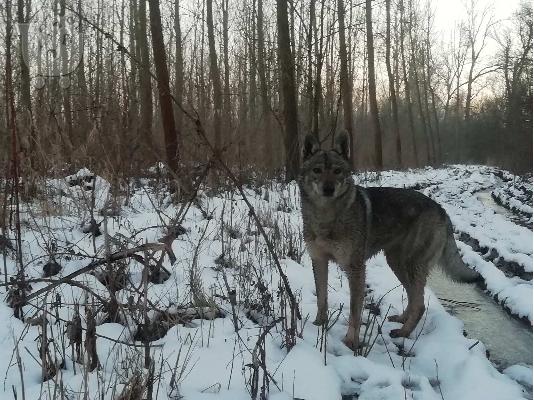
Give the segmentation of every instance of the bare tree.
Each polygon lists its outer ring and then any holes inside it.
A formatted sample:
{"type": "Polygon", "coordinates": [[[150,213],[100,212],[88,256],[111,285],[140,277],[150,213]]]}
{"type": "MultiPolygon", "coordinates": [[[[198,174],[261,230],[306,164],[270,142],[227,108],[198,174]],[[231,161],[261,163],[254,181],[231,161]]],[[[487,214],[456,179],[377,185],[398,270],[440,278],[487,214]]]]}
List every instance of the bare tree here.
{"type": "Polygon", "coordinates": [[[368,63],[369,101],[372,122],[375,140],[375,158],[376,166],[379,170],[383,168],[382,146],[382,134],[379,117],[376,93],[375,71],[374,58],[374,44],[372,22],[372,9],[371,0],[366,0],[366,23],[368,63]]]}
{"type": "Polygon", "coordinates": [[[210,77],[213,86],[214,122],[215,148],[220,151],[222,147],[222,142],[221,127],[222,119],[221,115],[222,111],[222,92],[220,72],[218,65],[217,55],[215,45],[215,41],[213,19],[213,0],[206,0],[206,21],[208,33],[208,38],[210,66],[210,77]]]}
{"type": "MultiPolygon", "coordinates": [[[[174,97],[178,103],[183,104],[184,98],[183,92],[184,90],[184,67],[183,50],[180,16],[180,0],[175,0],[174,5],[174,22],[175,44],[175,58],[174,62],[175,72],[175,84],[174,97]]],[[[182,132],[182,126],[183,116],[181,110],[176,109],[175,118],[176,116],[176,126],[177,132],[182,132]]],[[[181,147],[181,143],[179,141],[177,146],[181,147]]]]}
{"type": "Polygon", "coordinates": [[[414,160],[416,167],[418,164],[418,149],[417,144],[413,110],[412,106],[412,102],[410,84],[408,76],[404,44],[405,34],[404,28],[405,24],[405,10],[403,0],[400,0],[399,9],[400,7],[400,51],[402,68],[405,94],[405,100],[408,111],[409,128],[411,135],[414,156],[414,160]]]}
{"type": "Polygon", "coordinates": [[[277,10],[278,44],[278,55],[280,67],[280,82],[283,101],[284,133],[286,178],[287,182],[297,177],[299,165],[299,150],[297,109],[295,79],[294,72],[294,61],[292,52],[288,18],[288,7],[287,0],[276,0],[277,10]]]}
{"type": "Polygon", "coordinates": [[[177,144],[179,133],[176,129],[173,111],[173,107],[171,91],[169,83],[169,77],[165,47],[163,37],[159,0],[149,0],[150,8],[150,24],[151,28],[152,44],[159,96],[161,115],[164,133],[166,156],[168,165],[170,169],[176,176],[178,172],[178,163],[179,157],[177,144]]]}
{"type": "Polygon", "coordinates": [[[340,54],[341,69],[340,70],[340,88],[343,100],[343,105],[344,127],[348,134],[349,135],[350,161],[353,168],[355,167],[354,152],[354,141],[352,129],[352,81],[349,77],[348,64],[348,59],[345,34],[345,13],[343,0],[338,0],[337,2],[339,26],[340,54]]]}
{"type": "Polygon", "coordinates": [[[410,47],[410,71],[413,75],[413,85],[415,89],[415,95],[417,103],[418,112],[425,140],[425,144],[427,157],[426,161],[431,164],[433,163],[433,155],[431,151],[431,141],[430,134],[428,129],[427,120],[424,110],[423,98],[424,94],[421,89],[421,83],[419,71],[420,65],[418,62],[420,53],[419,44],[416,38],[416,33],[418,29],[418,22],[416,18],[412,0],[409,0],[409,10],[410,20],[408,32],[410,47]]]}
{"type": "Polygon", "coordinates": [[[19,58],[21,79],[20,91],[21,89],[21,97],[20,95],[21,104],[26,113],[24,120],[24,128],[29,129],[32,124],[32,111],[30,84],[30,73],[28,65],[29,56],[28,45],[28,21],[27,17],[31,14],[31,3],[26,4],[28,10],[24,11],[24,0],[17,0],[17,18],[19,29],[20,38],[19,53],[19,58]]]}
{"type": "Polygon", "coordinates": [[[271,111],[271,106],[267,81],[265,45],[264,17],[263,6],[263,0],[258,0],[257,21],[258,57],[257,61],[258,65],[258,74],[260,85],[262,115],[262,119],[264,148],[265,164],[268,169],[273,168],[273,158],[272,154],[273,148],[273,133],[271,129],[272,124],[271,111]]]}
{"type": "Polygon", "coordinates": [[[223,16],[222,21],[223,51],[224,73],[224,86],[223,107],[224,123],[223,127],[225,135],[229,135],[231,131],[231,113],[230,80],[229,44],[229,4],[228,0],[222,0],[222,12],[223,16]]]}
{"type": "Polygon", "coordinates": [[[150,69],[150,53],[148,45],[148,41],[146,0],[139,0],[137,14],[138,19],[136,40],[139,53],[140,65],[139,81],[140,97],[140,133],[148,150],[153,151],[152,129],[153,117],[152,86],[149,73],[150,69]]]}
{"type": "Polygon", "coordinates": [[[482,52],[486,46],[490,35],[491,29],[494,24],[493,14],[490,6],[486,6],[479,12],[478,0],[468,0],[466,7],[467,19],[465,28],[467,36],[470,59],[469,58],[470,65],[467,80],[467,90],[465,102],[465,110],[464,114],[465,120],[469,120],[471,116],[471,106],[473,98],[473,85],[477,79],[486,74],[495,70],[495,66],[491,65],[478,66],[482,52]]]}
{"type": "Polygon", "coordinates": [[[393,120],[393,128],[395,133],[396,147],[396,160],[398,166],[402,166],[402,152],[400,130],[398,112],[397,97],[395,85],[395,77],[392,70],[391,63],[391,0],[386,0],[386,64],[389,84],[389,88],[393,120]]]}

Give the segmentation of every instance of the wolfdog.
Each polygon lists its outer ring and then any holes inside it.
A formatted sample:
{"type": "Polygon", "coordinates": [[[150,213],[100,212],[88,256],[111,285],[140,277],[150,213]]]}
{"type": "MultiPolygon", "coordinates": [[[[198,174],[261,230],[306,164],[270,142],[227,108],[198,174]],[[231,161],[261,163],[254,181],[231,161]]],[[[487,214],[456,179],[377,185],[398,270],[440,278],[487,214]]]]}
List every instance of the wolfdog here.
{"type": "Polygon", "coordinates": [[[365,285],[365,261],[383,249],[389,265],[406,290],[408,301],[407,307],[402,314],[389,317],[390,321],[402,323],[402,328],[391,330],[390,337],[408,337],[416,326],[424,312],[424,289],[429,270],[438,263],[453,280],[461,282],[473,282],[480,276],[464,264],[457,248],[450,219],[442,207],[430,198],[414,190],[384,187],[363,188],[354,183],[349,162],[348,135],[344,132],[337,135],[334,149],[321,151],[318,141],[311,135],[307,135],[303,148],[303,164],[298,181],[300,190],[303,222],[303,235],[312,261],[317,297],[317,314],[314,324],[323,325],[327,318],[327,297],[328,261],[335,261],[347,274],[350,291],[350,313],[348,330],[343,342],[355,352],[359,345],[359,332],[365,285]]]}

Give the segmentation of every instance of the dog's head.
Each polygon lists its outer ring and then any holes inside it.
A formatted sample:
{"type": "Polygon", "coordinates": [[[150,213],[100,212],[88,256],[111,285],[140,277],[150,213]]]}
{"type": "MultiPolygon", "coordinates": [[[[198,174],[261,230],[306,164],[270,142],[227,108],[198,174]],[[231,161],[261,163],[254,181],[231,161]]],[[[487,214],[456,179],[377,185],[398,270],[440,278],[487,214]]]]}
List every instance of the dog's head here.
{"type": "Polygon", "coordinates": [[[330,199],[334,199],[346,193],[352,184],[352,174],[349,159],[349,140],[346,132],[340,132],[335,139],[335,147],[330,150],[322,150],[316,138],[311,135],[307,135],[304,142],[303,151],[303,162],[301,171],[300,182],[301,188],[305,191],[307,195],[317,200],[326,201],[330,199]]]}

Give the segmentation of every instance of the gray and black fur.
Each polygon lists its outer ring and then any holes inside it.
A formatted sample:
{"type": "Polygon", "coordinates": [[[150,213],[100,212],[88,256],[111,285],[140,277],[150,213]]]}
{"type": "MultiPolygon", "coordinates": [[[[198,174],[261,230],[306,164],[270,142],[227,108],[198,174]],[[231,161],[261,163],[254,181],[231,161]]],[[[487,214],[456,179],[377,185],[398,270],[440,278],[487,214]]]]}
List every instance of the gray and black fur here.
{"type": "Polygon", "coordinates": [[[318,312],[314,324],[323,324],[327,317],[327,294],[328,262],[332,260],[338,263],[347,275],[350,289],[350,318],[345,343],[354,350],[359,346],[359,331],[365,284],[365,261],[380,251],[384,251],[388,263],[406,290],[408,298],[408,306],[402,314],[390,317],[391,321],[403,323],[402,327],[391,331],[391,337],[409,336],[424,313],[424,290],[429,270],[438,263],[453,280],[465,282],[476,281],[480,276],[463,263],[455,243],[451,221],[441,206],[426,196],[414,190],[382,187],[378,188],[364,188],[354,184],[349,159],[348,139],[345,133],[337,135],[335,149],[321,150],[316,139],[310,135],[305,138],[303,164],[299,180],[302,209],[304,238],[312,260],[316,287],[318,312]]]}

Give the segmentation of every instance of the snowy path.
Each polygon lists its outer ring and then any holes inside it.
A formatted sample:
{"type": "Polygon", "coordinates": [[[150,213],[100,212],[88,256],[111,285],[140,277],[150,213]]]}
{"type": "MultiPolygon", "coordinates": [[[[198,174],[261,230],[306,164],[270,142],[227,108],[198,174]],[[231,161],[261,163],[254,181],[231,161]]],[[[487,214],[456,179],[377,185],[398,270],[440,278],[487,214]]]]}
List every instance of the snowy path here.
{"type": "MultiPolygon", "coordinates": [[[[164,283],[147,283],[148,299],[143,298],[143,266],[135,260],[122,264],[127,276],[122,287],[115,294],[122,310],[118,321],[110,324],[106,309],[99,308],[96,295],[107,300],[111,294],[96,276],[84,273],[75,279],[93,291],[89,294],[79,287],[65,283],[23,309],[28,318],[40,316],[44,307],[48,313],[47,337],[56,339],[49,349],[52,360],[65,360],[54,379],[41,382],[41,354],[37,345],[42,328],[16,320],[6,303],[0,303],[0,341],[1,373],[5,378],[0,397],[12,397],[12,386],[21,398],[22,387],[15,348],[19,349],[26,399],[53,399],[62,390],[68,399],[82,399],[86,390],[90,399],[116,398],[138,372],[145,376],[143,346],[133,338],[142,331],[144,318],[137,305],[151,304],[149,316],[162,329],[149,344],[156,371],[153,399],[250,399],[256,377],[259,391],[263,382],[269,381],[269,400],[301,398],[307,400],[348,399],[357,394],[359,399],[384,399],[459,400],[531,398],[531,394],[515,381],[532,388],[532,365],[514,365],[501,374],[486,357],[485,345],[474,337],[464,337],[462,321],[448,313],[429,287],[425,293],[427,311],[410,339],[391,339],[388,333],[399,325],[385,321],[387,315],[401,311],[407,297],[381,254],[368,261],[366,308],[363,316],[369,327],[365,340],[374,344],[367,357],[356,357],[341,342],[347,327],[349,293],[345,276],[332,264],[329,277],[329,305],[334,324],[325,334],[307,320],[316,313],[314,280],[310,261],[302,242],[298,192],[294,184],[288,186],[274,185],[272,190],[261,188],[246,190],[278,255],[305,318],[297,323],[299,336],[289,353],[285,347],[287,336],[282,323],[271,323],[287,311],[287,300],[279,289],[280,278],[243,200],[236,193],[201,194],[197,205],[191,207],[182,224],[185,230],[171,246],[178,261],[172,266],[166,257],[162,265],[172,274],[164,283]],[[101,369],[85,373],[84,366],[72,359],[64,321],[72,319],[76,302],[81,304],[82,323],[85,328],[84,309],[94,309],[97,321],[97,348],[101,369]],[[201,313],[208,315],[211,309],[214,319],[191,319],[183,316],[201,313]],[[170,318],[181,310],[180,320],[170,318]]],[[[107,247],[115,250],[155,241],[163,235],[162,222],[168,223],[178,212],[154,181],[144,180],[120,215],[106,219],[94,213],[104,234],[95,238],[82,232],[81,225],[88,225],[90,213],[81,203],[91,204],[86,191],[59,180],[50,182],[52,200],[45,213],[37,203],[25,209],[23,241],[27,278],[40,278],[51,251],[62,268],[56,280],[84,266],[95,256],[103,257],[107,247]]],[[[492,213],[473,194],[501,185],[502,180],[485,167],[457,167],[382,173],[380,180],[366,184],[417,187],[444,205],[459,232],[465,232],[506,260],[517,262],[525,272],[532,272],[532,232],[492,213]]],[[[459,243],[465,259],[483,274],[489,291],[515,313],[532,321],[532,282],[507,276],[468,245],[459,243]]],[[[97,177],[96,210],[105,207],[110,185],[97,177]]],[[[14,260],[8,257],[6,268],[11,276],[16,272],[14,260]]],[[[32,284],[33,292],[45,286],[46,282],[32,284]]]]}

